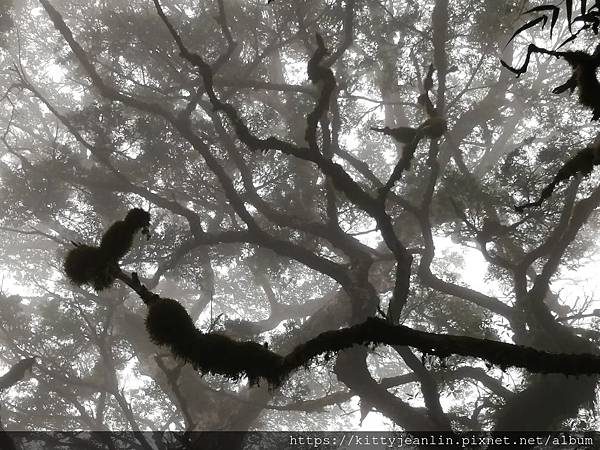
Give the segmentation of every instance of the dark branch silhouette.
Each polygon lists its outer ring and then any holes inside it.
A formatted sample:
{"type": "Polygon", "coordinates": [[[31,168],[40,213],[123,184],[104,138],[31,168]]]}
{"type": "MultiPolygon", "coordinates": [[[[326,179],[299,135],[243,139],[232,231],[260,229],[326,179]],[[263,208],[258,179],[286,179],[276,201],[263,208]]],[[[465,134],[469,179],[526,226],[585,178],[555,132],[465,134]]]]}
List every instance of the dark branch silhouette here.
{"type": "Polygon", "coordinates": [[[314,109],[307,117],[307,128],[305,134],[305,138],[309,145],[309,148],[313,151],[318,151],[318,146],[316,134],[316,129],[320,120],[329,109],[329,105],[333,91],[335,90],[336,84],[335,78],[330,68],[321,65],[322,60],[328,53],[323,40],[320,34],[316,33],[317,48],[308,63],[307,72],[309,80],[313,83],[317,83],[321,84],[321,91],[316,105],[314,109]]]}
{"type": "Polygon", "coordinates": [[[479,358],[505,369],[509,367],[520,367],[536,373],[560,373],[566,375],[587,375],[600,373],[600,356],[587,353],[575,354],[554,354],[523,346],[465,336],[444,335],[415,330],[401,325],[393,325],[382,319],[369,318],[364,322],[350,327],[325,332],[300,345],[283,357],[254,341],[237,341],[218,333],[204,333],[197,329],[193,321],[183,306],[175,300],[161,297],[147,289],[140,281],[136,273],[129,276],[121,271],[117,277],[133,289],[148,306],[146,325],[150,337],[155,344],[168,346],[175,356],[191,364],[200,372],[219,374],[235,380],[246,375],[251,383],[258,383],[262,377],[272,386],[278,386],[295,370],[309,364],[311,360],[320,355],[327,356],[356,345],[400,345],[413,347],[424,353],[444,358],[454,354],[479,358]]]}
{"type": "Polygon", "coordinates": [[[427,119],[416,128],[402,126],[397,128],[383,127],[384,128],[371,127],[371,130],[379,132],[390,136],[403,145],[402,154],[393,171],[389,179],[383,187],[379,189],[379,194],[380,198],[385,198],[389,192],[400,179],[403,172],[409,170],[415,152],[420,142],[423,138],[428,138],[434,140],[439,139],[447,130],[447,121],[445,116],[433,104],[429,96],[429,92],[433,86],[433,78],[434,66],[431,64],[425,77],[423,83],[424,92],[418,97],[417,102],[422,106],[426,113],[427,119]]]}
{"type": "Polygon", "coordinates": [[[566,51],[564,52],[545,49],[530,43],[524,62],[520,68],[512,67],[501,59],[501,64],[509,70],[517,75],[518,77],[527,71],[530,60],[532,54],[537,53],[546,54],[564,59],[568,62],[572,69],[572,75],[565,83],[555,88],[552,93],[559,94],[567,90],[573,92],[577,87],[578,91],[578,100],[580,104],[593,110],[592,121],[600,120],[600,84],[595,73],[600,65],[600,43],[591,55],[583,51],[566,51]]]}
{"type": "Polygon", "coordinates": [[[517,212],[521,213],[528,208],[540,206],[546,199],[550,197],[559,183],[578,175],[586,176],[592,172],[594,166],[600,164],[600,148],[598,144],[593,145],[585,148],[577,153],[571,158],[564,163],[552,180],[542,191],[538,200],[520,205],[514,207],[517,212]]]}

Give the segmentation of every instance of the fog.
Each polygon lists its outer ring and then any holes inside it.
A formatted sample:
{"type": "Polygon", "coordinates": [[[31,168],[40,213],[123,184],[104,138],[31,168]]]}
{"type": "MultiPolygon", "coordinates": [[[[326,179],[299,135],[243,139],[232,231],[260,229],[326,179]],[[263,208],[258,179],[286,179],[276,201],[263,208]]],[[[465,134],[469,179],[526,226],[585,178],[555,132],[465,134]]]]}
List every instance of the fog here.
{"type": "Polygon", "coordinates": [[[132,431],[129,447],[107,442],[104,448],[160,448],[142,431],[321,430],[441,431],[597,431],[596,387],[600,371],[597,238],[600,189],[594,166],[600,163],[597,117],[600,93],[594,70],[600,65],[592,23],[600,8],[586,3],[532,11],[528,1],[366,0],[200,0],[126,1],[6,0],[0,2],[0,278],[0,375],[2,428],[9,431],[132,431]]]}

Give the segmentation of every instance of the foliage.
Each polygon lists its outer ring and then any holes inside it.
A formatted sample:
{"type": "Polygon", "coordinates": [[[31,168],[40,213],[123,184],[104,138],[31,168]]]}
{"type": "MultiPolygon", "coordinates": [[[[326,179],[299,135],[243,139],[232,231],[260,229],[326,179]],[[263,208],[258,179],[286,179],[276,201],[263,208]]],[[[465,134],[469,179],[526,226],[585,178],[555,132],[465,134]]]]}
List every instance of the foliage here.
{"type": "MultiPolygon", "coordinates": [[[[593,353],[598,326],[591,298],[570,302],[554,281],[574,276],[571,269],[589,267],[596,205],[600,202],[595,174],[582,181],[573,176],[542,205],[519,216],[513,207],[536,197],[577,151],[589,146],[596,134],[574,102],[547,94],[577,72],[541,56],[518,82],[498,62],[498,52],[514,33],[511,26],[520,2],[370,1],[318,2],[215,1],[162,1],[163,19],[148,2],[41,2],[24,2],[13,14],[19,37],[9,30],[2,79],[0,166],[1,262],[7,294],[0,303],[1,344],[7,364],[39,354],[33,380],[10,387],[2,411],[4,424],[31,429],[317,429],[316,418],[327,417],[327,427],[357,427],[382,420],[404,429],[504,429],[524,419],[516,413],[539,414],[539,429],[558,427],[587,409],[597,381],[591,376],[583,384],[563,376],[531,376],[514,366],[537,370],[565,370],[565,361],[595,361],[572,354],[593,353]],[[71,241],[99,245],[101,235],[135,206],[151,213],[152,240],[131,242],[119,254],[119,280],[99,292],[69,283],[60,271],[71,241]],[[426,118],[417,100],[424,91],[446,121],[443,131],[415,146],[409,171],[402,167],[403,144],[371,131],[371,127],[418,127],[426,118]],[[148,309],[130,289],[142,286],[162,299],[148,309]],[[478,252],[485,280],[473,280],[471,252],[478,252]],[[266,376],[272,389],[246,385],[266,376]],[[382,344],[345,350],[355,342],[382,344]],[[548,403],[529,403],[549,391],[548,403]],[[126,275],[133,270],[139,274],[139,285],[126,275]],[[498,364],[487,370],[479,358],[498,364]]],[[[536,9],[527,14],[545,14],[553,38],[559,39],[560,19],[590,25],[566,3],[554,22],[554,9],[536,9]]],[[[517,33],[526,39],[544,19],[517,33]]]]}

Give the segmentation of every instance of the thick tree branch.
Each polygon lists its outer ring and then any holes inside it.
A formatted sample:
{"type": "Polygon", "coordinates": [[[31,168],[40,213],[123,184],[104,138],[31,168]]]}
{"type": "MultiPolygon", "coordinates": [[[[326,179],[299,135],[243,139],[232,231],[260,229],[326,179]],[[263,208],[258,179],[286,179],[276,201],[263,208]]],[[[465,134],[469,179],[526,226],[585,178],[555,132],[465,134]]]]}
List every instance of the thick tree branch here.
{"type": "Polygon", "coordinates": [[[201,370],[236,378],[244,374],[256,383],[261,376],[274,385],[278,385],[293,371],[308,364],[312,359],[320,355],[338,352],[356,345],[399,345],[413,347],[423,352],[444,358],[454,354],[479,358],[503,368],[516,367],[539,373],[560,373],[566,375],[600,374],[600,356],[588,353],[570,354],[554,354],[523,346],[465,336],[444,335],[415,330],[401,325],[392,325],[382,319],[368,318],[365,322],[346,328],[325,332],[297,347],[285,356],[281,356],[254,342],[236,342],[222,335],[202,333],[193,326],[185,323],[185,310],[173,300],[164,299],[150,291],[140,283],[135,272],[131,277],[120,271],[118,278],[133,289],[148,306],[151,314],[155,305],[175,315],[160,317],[176,326],[172,331],[163,327],[161,337],[153,336],[156,342],[169,345],[176,355],[192,363],[201,370]]]}

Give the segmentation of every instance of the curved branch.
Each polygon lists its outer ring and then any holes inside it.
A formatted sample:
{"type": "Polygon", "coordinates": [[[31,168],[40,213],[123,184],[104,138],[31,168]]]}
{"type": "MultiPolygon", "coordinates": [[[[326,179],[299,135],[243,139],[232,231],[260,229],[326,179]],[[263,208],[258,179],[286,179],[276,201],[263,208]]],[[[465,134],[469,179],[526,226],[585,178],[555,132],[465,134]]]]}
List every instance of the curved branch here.
{"type": "Polygon", "coordinates": [[[284,357],[253,341],[237,342],[223,335],[215,333],[203,333],[197,329],[184,308],[174,300],[162,298],[142,285],[134,272],[131,277],[121,271],[116,277],[134,290],[148,306],[149,314],[146,323],[152,338],[155,343],[169,346],[175,355],[191,363],[202,372],[218,373],[234,379],[246,374],[251,383],[257,383],[261,376],[274,386],[280,385],[292,371],[307,365],[314,358],[323,354],[332,354],[356,345],[401,345],[413,347],[423,352],[444,358],[454,354],[479,358],[503,368],[516,367],[539,373],[560,373],[566,375],[587,375],[600,373],[600,356],[589,353],[565,354],[550,353],[523,346],[465,336],[446,335],[426,332],[399,325],[393,325],[381,319],[371,317],[359,324],[345,328],[325,332],[295,348],[284,357]]]}

